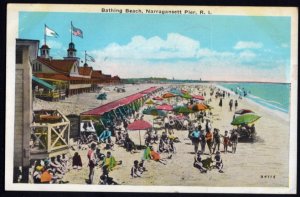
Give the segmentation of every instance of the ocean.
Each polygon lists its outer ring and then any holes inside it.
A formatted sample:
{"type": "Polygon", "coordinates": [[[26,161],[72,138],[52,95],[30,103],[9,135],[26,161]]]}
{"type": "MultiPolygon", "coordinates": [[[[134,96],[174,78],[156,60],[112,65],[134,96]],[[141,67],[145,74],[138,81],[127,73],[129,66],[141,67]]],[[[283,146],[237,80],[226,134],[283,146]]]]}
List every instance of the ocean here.
{"type": "Polygon", "coordinates": [[[289,113],[290,109],[290,94],[291,88],[290,84],[276,83],[221,83],[219,85],[225,88],[233,91],[243,95],[244,92],[248,93],[245,97],[261,105],[271,109],[280,111],[285,113],[289,113]]]}

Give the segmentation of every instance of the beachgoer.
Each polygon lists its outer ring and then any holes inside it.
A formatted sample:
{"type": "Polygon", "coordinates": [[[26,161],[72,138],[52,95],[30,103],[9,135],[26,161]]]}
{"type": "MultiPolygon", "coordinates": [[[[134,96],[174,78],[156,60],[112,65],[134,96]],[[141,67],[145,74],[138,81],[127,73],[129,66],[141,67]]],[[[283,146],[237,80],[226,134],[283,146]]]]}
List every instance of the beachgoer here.
{"type": "MultiPolygon", "coordinates": [[[[166,158],[162,158],[160,154],[154,150],[152,146],[150,146],[150,158],[155,161],[157,161],[165,165],[166,165],[167,161],[166,162],[166,158]]],[[[169,154],[168,159],[171,159],[172,155],[170,155],[169,154]]]]}
{"type": "Polygon", "coordinates": [[[173,116],[169,116],[169,124],[168,131],[169,135],[170,135],[174,134],[173,130],[175,126],[175,122],[173,118],[171,117],[173,116]]]}
{"type": "Polygon", "coordinates": [[[191,133],[192,144],[194,145],[194,149],[195,155],[198,151],[198,149],[200,141],[200,133],[201,127],[199,127],[191,133]]]}
{"type": "Polygon", "coordinates": [[[52,174],[53,172],[51,168],[47,168],[49,169],[45,169],[41,175],[40,182],[41,180],[41,183],[45,184],[49,183],[48,184],[52,181],[52,174]]]}
{"type": "Polygon", "coordinates": [[[235,109],[237,109],[238,105],[238,101],[236,99],[235,101],[235,109]]]}
{"type": "Polygon", "coordinates": [[[136,147],[133,141],[130,139],[128,133],[125,138],[124,145],[125,148],[127,152],[134,153],[134,151],[136,148],[136,147]]]}
{"type": "Polygon", "coordinates": [[[232,111],[233,102],[232,98],[229,103],[230,111],[232,111]]]}
{"type": "Polygon", "coordinates": [[[96,160],[95,153],[96,145],[97,144],[93,143],[92,142],[91,147],[88,152],[87,155],[89,162],[88,161],[89,171],[89,175],[88,184],[92,184],[93,183],[94,169],[94,168],[96,164],[96,160]]]}
{"type": "Polygon", "coordinates": [[[212,153],[213,138],[213,135],[211,131],[209,129],[205,136],[206,141],[210,154],[212,153]]]}
{"type": "Polygon", "coordinates": [[[111,142],[111,135],[112,135],[110,130],[109,130],[107,126],[106,129],[100,134],[98,138],[98,142],[103,142],[105,143],[107,139],[108,144],[109,143],[111,142]]]}
{"type": "Polygon", "coordinates": [[[164,125],[165,131],[166,133],[169,127],[169,119],[167,115],[164,119],[164,125]]]}
{"type": "Polygon", "coordinates": [[[209,119],[206,120],[205,131],[207,132],[212,129],[212,126],[209,119]]]}
{"type": "Polygon", "coordinates": [[[44,170],[44,168],[41,164],[41,161],[39,160],[37,161],[36,162],[34,167],[33,178],[33,182],[36,183],[41,183],[41,176],[44,170]]]}
{"type": "Polygon", "coordinates": [[[75,152],[73,157],[72,160],[73,161],[72,164],[73,169],[76,169],[80,170],[82,167],[82,163],[81,156],[77,153],[79,152],[75,152]]]}
{"type": "Polygon", "coordinates": [[[226,154],[227,152],[227,150],[229,142],[229,138],[228,131],[225,131],[225,135],[223,137],[224,153],[226,154]]]}
{"type": "Polygon", "coordinates": [[[201,173],[206,173],[207,171],[207,169],[203,167],[201,155],[201,151],[198,151],[194,158],[194,165],[193,163],[194,167],[195,167],[199,169],[201,173]]]}
{"type": "Polygon", "coordinates": [[[130,174],[132,178],[141,177],[142,173],[142,171],[140,171],[139,164],[138,160],[135,160],[134,163],[133,167],[131,169],[131,173],[130,174]]]}
{"type": "Polygon", "coordinates": [[[122,164],[122,161],[116,161],[115,157],[111,155],[111,153],[112,152],[108,151],[105,158],[104,158],[102,163],[101,166],[104,167],[102,166],[107,166],[107,169],[110,171],[112,171],[114,167],[116,167],[118,165],[122,164]]]}
{"type": "Polygon", "coordinates": [[[213,137],[213,145],[214,143],[213,150],[213,154],[215,153],[216,147],[218,152],[220,149],[220,141],[221,143],[220,137],[221,137],[219,133],[219,130],[215,128],[214,130],[213,137]]]}
{"type": "Polygon", "coordinates": [[[232,153],[236,153],[236,149],[238,141],[238,134],[236,130],[234,130],[231,135],[230,140],[232,144],[232,153]]]}
{"type": "Polygon", "coordinates": [[[215,157],[215,161],[216,165],[215,165],[219,172],[222,173],[223,173],[223,169],[222,171],[223,167],[223,164],[220,153],[221,152],[217,151],[215,157]]]}
{"type": "Polygon", "coordinates": [[[200,130],[200,137],[201,151],[203,155],[205,151],[206,140],[205,135],[205,134],[204,130],[200,130]]]}
{"type": "Polygon", "coordinates": [[[102,176],[101,174],[99,184],[104,185],[117,185],[119,184],[115,182],[112,177],[109,176],[109,172],[108,165],[107,167],[106,165],[102,167],[102,176]]]}
{"type": "Polygon", "coordinates": [[[221,108],[222,106],[222,98],[220,98],[219,105],[221,108]]]}

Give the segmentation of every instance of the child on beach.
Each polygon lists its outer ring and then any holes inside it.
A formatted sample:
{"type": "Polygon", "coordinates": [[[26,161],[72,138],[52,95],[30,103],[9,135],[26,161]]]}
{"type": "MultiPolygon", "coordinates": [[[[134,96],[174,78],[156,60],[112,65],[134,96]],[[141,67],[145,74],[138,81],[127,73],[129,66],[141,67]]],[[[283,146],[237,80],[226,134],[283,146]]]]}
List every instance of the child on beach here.
{"type": "Polygon", "coordinates": [[[219,172],[222,173],[223,173],[222,168],[223,170],[223,164],[220,153],[219,151],[216,152],[215,161],[216,165],[215,165],[219,172]]]}
{"type": "Polygon", "coordinates": [[[201,151],[198,151],[196,155],[195,154],[194,163],[193,165],[195,165],[193,166],[199,169],[201,173],[206,173],[207,171],[207,169],[203,167],[201,155],[201,151]]]}
{"type": "Polygon", "coordinates": [[[138,160],[135,160],[134,163],[133,167],[131,169],[131,174],[130,174],[132,178],[141,177],[141,176],[143,172],[144,171],[140,171],[139,164],[138,160]]]}

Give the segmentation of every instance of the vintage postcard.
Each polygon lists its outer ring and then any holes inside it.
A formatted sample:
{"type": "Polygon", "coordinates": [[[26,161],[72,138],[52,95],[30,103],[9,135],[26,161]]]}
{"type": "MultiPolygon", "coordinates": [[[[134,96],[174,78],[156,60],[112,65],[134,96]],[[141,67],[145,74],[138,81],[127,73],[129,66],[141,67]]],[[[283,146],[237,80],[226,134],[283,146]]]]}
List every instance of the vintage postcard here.
{"type": "Polygon", "coordinates": [[[298,9],[290,7],[260,7],[166,6],[102,5],[8,4],[7,24],[6,107],[6,137],[5,190],[54,191],[173,192],[204,193],[296,193],[297,157],[297,135],[298,31],[298,9]]]}

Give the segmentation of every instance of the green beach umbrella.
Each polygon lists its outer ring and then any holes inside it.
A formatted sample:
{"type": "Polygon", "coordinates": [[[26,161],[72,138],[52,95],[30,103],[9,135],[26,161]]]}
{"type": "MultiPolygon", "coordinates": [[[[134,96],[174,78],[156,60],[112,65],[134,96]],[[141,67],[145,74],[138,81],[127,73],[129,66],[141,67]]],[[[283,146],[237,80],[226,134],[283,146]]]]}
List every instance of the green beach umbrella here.
{"type": "Polygon", "coordinates": [[[233,125],[249,124],[254,122],[260,118],[261,118],[260,116],[253,114],[245,114],[240,116],[239,116],[234,119],[231,123],[233,125]]]}
{"type": "Polygon", "coordinates": [[[185,106],[178,106],[180,107],[176,107],[172,110],[178,113],[194,113],[194,111],[185,106]]]}
{"type": "Polygon", "coordinates": [[[182,93],[181,97],[187,99],[191,99],[193,97],[187,93],[183,94],[182,93]]]}
{"type": "Polygon", "coordinates": [[[164,111],[156,109],[155,107],[152,107],[144,110],[143,111],[142,113],[147,115],[158,116],[166,116],[166,113],[164,111]]]}

